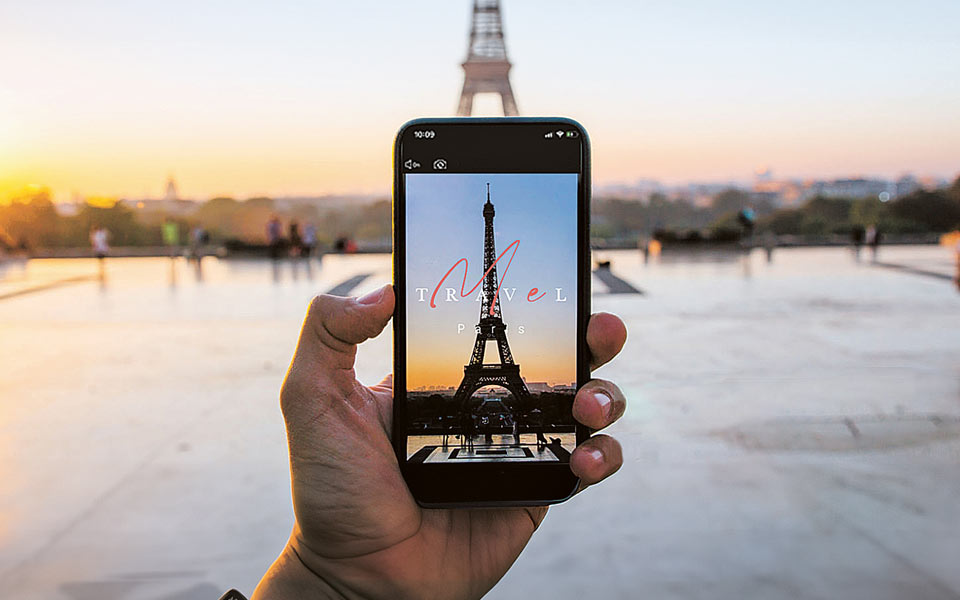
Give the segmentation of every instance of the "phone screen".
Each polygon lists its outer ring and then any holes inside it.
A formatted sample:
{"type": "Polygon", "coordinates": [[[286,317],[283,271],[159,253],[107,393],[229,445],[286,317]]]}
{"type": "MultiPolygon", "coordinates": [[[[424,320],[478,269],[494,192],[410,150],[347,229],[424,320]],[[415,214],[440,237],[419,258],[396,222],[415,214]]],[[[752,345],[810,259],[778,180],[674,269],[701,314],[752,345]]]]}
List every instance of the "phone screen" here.
{"type": "Polygon", "coordinates": [[[397,384],[402,385],[402,459],[411,465],[524,464],[566,464],[577,443],[577,429],[570,410],[582,373],[580,346],[584,228],[584,133],[571,123],[463,124],[426,123],[403,129],[398,144],[398,196],[402,210],[397,223],[403,235],[399,300],[403,330],[397,384]]]}

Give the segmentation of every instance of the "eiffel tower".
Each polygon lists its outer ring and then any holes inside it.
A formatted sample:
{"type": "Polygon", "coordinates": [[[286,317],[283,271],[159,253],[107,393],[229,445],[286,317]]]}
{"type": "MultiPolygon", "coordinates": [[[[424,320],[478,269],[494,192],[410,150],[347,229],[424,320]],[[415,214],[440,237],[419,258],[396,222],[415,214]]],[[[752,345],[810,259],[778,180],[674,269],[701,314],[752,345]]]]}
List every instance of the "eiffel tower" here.
{"type": "Polygon", "coordinates": [[[487,182],[487,198],[482,211],[485,223],[484,248],[484,276],[480,314],[477,337],[469,362],[464,368],[464,376],[454,397],[456,403],[460,408],[461,414],[469,410],[469,403],[475,391],[485,386],[494,385],[504,387],[514,395],[515,403],[511,409],[516,420],[527,405],[531,396],[520,374],[520,366],[515,363],[506,338],[506,326],[502,319],[498,291],[498,280],[495,262],[496,258],[494,230],[493,222],[495,213],[494,206],[490,199],[490,184],[487,182]],[[496,341],[499,355],[499,363],[483,364],[487,341],[496,341]]]}
{"type": "Polygon", "coordinates": [[[509,79],[511,64],[507,58],[499,4],[499,0],[474,0],[472,22],[467,59],[462,65],[464,72],[464,81],[457,113],[458,116],[471,116],[474,96],[479,93],[495,93],[500,94],[505,117],[519,115],[509,79]]]}

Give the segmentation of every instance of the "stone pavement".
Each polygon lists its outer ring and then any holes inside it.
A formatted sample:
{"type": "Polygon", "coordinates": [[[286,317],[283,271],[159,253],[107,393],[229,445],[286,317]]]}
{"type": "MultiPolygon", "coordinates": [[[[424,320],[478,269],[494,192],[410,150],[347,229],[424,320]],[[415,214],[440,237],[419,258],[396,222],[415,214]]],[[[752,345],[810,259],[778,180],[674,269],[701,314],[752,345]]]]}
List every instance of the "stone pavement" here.
{"type": "MultiPolygon", "coordinates": [[[[631,403],[625,418],[610,431],[624,443],[625,467],[609,481],[552,510],[538,533],[489,598],[960,598],[960,335],[960,295],[949,281],[854,262],[846,249],[835,249],[779,249],[769,265],[760,253],[665,255],[645,266],[637,252],[596,253],[612,260],[612,273],[645,294],[612,294],[596,279],[594,309],[621,314],[631,334],[622,356],[596,373],[620,383],[631,403]]],[[[390,279],[387,256],[330,256],[309,277],[285,264],[275,277],[268,263],[208,260],[201,281],[180,261],[173,286],[167,259],[116,259],[109,264],[106,284],[82,280],[0,300],[0,597],[137,600],[215,598],[231,585],[249,593],[283,544],[292,523],[285,441],[276,395],[310,296],[357,279],[350,293],[364,293],[390,279]]],[[[358,376],[374,383],[390,368],[390,331],[361,348],[358,376]]],[[[93,264],[79,260],[8,268],[6,277],[28,279],[31,269],[41,269],[47,282],[91,274],[93,264]]],[[[943,261],[944,248],[884,248],[883,261],[915,265],[943,261]]]]}

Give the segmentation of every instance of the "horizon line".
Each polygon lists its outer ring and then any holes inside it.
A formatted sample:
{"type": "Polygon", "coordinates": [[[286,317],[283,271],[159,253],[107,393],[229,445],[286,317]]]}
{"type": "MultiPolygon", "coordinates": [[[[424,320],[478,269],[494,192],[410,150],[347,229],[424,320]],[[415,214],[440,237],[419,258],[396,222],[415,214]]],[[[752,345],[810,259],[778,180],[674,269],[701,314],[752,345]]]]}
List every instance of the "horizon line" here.
{"type": "MultiPolygon", "coordinates": [[[[381,190],[373,191],[354,190],[344,191],[270,193],[261,191],[240,193],[181,194],[175,200],[199,202],[204,202],[217,198],[228,198],[240,201],[261,198],[276,200],[300,198],[348,197],[389,198],[393,195],[389,186],[381,190]]],[[[697,185],[710,186],[728,185],[732,187],[748,187],[761,180],[755,176],[751,178],[714,178],[662,179],[652,176],[639,176],[633,179],[613,179],[592,182],[593,189],[616,186],[635,187],[647,184],[654,184],[669,188],[678,188],[697,185]]],[[[960,169],[951,175],[940,173],[926,173],[902,169],[896,176],[872,173],[852,172],[841,175],[837,174],[813,176],[809,175],[774,175],[766,181],[783,182],[833,181],[845,179],[864,179],[885,180],[894,182],[903,177],[913,177],[919,179],[935,179],[949,183],[960,178],[960,169]]],[[[52,201],[56,204],[67,204],[81,202],[91,199],[112,199],[120,201],[164,200],[162,192],[155,195],[139,193],[132,194],[89,193],[70,190],[68,199],[46,184],[30,183],[23,186],[19,192],[8,193],[6,198],[0,198],[0,204],[8,204],[18,195],[32,189],[36,191],[49,190],[52,201]]]]}

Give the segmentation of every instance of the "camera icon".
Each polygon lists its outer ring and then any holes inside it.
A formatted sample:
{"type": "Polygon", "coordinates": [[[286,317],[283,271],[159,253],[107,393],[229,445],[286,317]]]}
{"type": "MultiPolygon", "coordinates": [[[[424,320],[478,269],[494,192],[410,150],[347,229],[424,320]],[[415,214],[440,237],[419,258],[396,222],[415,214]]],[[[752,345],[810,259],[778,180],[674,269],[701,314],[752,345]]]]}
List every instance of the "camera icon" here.
{"type": "Polygon", "coordinates": [[[447,170],[447,161],[442,158],[438,158],[433,162],[433,166],[434,170],[447,170]]]}

